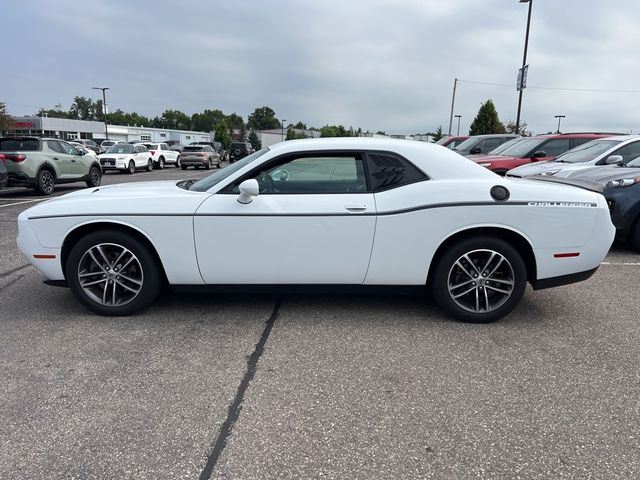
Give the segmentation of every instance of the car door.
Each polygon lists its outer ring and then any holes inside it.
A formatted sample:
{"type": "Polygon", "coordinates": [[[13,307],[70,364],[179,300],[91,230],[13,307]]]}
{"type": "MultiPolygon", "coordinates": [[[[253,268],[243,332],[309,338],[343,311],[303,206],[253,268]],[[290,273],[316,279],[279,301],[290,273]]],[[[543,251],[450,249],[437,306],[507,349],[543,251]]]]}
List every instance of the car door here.
{"type": "Polygon", "coordinates": [[[151,156],[147,148],[143,146],[136,145],[134,148],[134,161],[137,167],[146,167],[148,161],[151,156]]]}
{"type": "Polygon", "coordinates": [[[194,220],[195,241],[200,270],[206,284],[362,284],[366,274],[371,251],[376,220],[374,199],[365,176],[363,156],[360,152],[334,152],[330,153],[301,153],[282,156],[263,165],[204,201],[196,213],[194,220]],[[260,187],[260,194],[247,204],[238,203],[238,184],[249,178],[256,178],[260,187]]]}
{"type": "Polygon", "coordinates": [[[177,158],[178,153],[174,151],[171,150],[167,144],[161,143],[160,147],[165,158],[167,162],[171,163],[175,163],[177,158]]]}
{"type": "Polygon", "coordinates": [[[570,139],[564,138],[555,138],[549,140],[538,147],[534,153],[539,152],[544,152],[544,155],[540,157],[532,157],[531,160],[537,162],[551,160],[563,153],[567,151],[571,148],[571,144],[570,139]]]}
{"type": "Polygon", "coordinates": [[[77,171],[78,167],[78,161],[79,157],[78,152],[73,146],[65,142],[57,140],[48,140],[47,143],[50,149],[54,150],[55,155],[52,157],[59,169],[60,173],[58,178],[63,179],[72,179],[80,176],[77,171]],[[58,149],[55,151],[56,145],[58,149]]]}

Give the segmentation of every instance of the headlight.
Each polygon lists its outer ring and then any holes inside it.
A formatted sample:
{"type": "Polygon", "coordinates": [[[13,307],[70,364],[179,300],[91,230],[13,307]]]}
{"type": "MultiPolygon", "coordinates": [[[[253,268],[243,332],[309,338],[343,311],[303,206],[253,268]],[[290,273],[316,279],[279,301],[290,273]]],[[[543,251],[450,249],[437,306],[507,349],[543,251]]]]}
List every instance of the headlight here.
{"type": "Polygon", "coordinates": [[[491,163],[479,163],[479,165],[489,168],[488,167],[492,166],[491,165],[491,163]]]}
{"type": "Polygon", "coordinates": [[[607,187],[612,188],[620,188],[630,186],[640,182],[640,177],[636,177],[634,178],[627,178],[616,180],[609,181],[607,184],[607,187]]]}
{"type": "Polygon", "coordinates": [[[548,171],[542,173],[542,175],[554,175],[560,171],[560,169],[557,169],[548,171]]]}

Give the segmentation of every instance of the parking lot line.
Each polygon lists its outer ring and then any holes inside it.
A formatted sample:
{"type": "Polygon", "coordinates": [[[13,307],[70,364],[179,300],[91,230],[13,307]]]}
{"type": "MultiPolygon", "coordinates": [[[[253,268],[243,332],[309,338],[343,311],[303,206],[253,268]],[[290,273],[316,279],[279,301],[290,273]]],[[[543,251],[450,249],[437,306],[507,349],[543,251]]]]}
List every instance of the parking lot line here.
{"type": "Polygon", "coordinates": [[[44,198],[46,199],[38,199],[22,201],[17,202],[3,205],[0,205],[0,208],[3,208],[17,205],[29,203],[41,202],[48,199],[44,198]]]}
{"type": "Polygon", "coordinates": [[[601,262],[601,265],[614,265],[633,266],[640,266],[640,262],[601,262]]]}

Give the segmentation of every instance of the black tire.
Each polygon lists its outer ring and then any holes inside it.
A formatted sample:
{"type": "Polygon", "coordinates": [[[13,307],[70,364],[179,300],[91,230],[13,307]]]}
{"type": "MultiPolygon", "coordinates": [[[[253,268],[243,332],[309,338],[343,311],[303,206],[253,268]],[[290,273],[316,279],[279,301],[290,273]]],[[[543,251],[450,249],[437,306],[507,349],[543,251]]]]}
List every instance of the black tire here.
{"type": "Polygon", "coordinates": [[[193,167],[196,169],[200,169],[200,166],[202,166],[198,164],[193,167]]]}
{"type": "Polygon", "coordinates": [[[181,165],[180,157],[178,154],[178,157],[176,159],[175,168],[179,168],[181,165]]]}
{"type": "Polygon", "coordinates": [[[635,249],[636,251],[640,252],[640,217],[636,219],[636,220],[633,226],[630,231],[629,242],[631,247],[635,249]]]}
{"type": "Polygon", "coordinates": [[[181,164],[181,169],[183,170],[187,170],[188,166],[187,168],[187,165],[181,164]]]}
{"type": "Polygon", "coordinates": [[[431,287],[434,297],[440,306],[451,316],[464,322],[475,323],[489,323],[500,319],[507,315],[518,305],[525,291],[527,276],[526,266],[520,255],[514,247],[505,241],[495,237],[485,236],[478,236],[461,241],[447,248],[437,262],[431,278],[431,287]],[[464,303],[468,301],[472,306],[465,308],[464,303]],[[483,258],[482,262],[475,264],[478,258],[483,258]],[[487,257],[494,259],[484,264],[487,257]],[[484,302],[485,307],[483,312],[481,307],[484,302]],[[454,299],[456,294],[461,300],[454,299]],[[493,309],[489,303],[494,302],[493,309]],[[469,264],[468,259],[475,263],[469,264]],[[501,263],[496,268],[499,259],[501,263]],[[486,273],[491,273],[485,279],[486,273]],[[450,289],[450,279],[453,283],[450,289]],[[505,294],[511,285],[511,290],[505,294]],[[491,252],[497,254],[492,257],[491,252]],[[465,291],[469,292],[461,296],[465,291]]]}
{"type": "Polygon", "coordinates": [[[206,169],[209,170],[212,168],[212,162],[211,158],[209,158],[205,166],[206,169]]]}
{"type": "Polygon", "coordinates": [[[146,165],[145,169],[147,172],[151,172],[153,169],[153,164],[152,159],[148,159],[147,165],[146,165]]]}
{"type": "Polygon", "coordinates": [[[50,195],[54,192],[55,188],[55,176],[52,171],[46,168],[42,168],[38,173],[36,179],[35,190],[37,194],[42,195],[50,195]]]}
{"type": "Polygon", "coordinates": [[[135,162],[132,160],[131,159],[128,165],[127,173],[130,174],[134,174],[135,172],[135,162]]]}
{"type": "Polygon", "coordinates": [[[101,185],[102,172],[100,168],[94,165],[89,169],[88,180],[86,181],[86,185],[91,188],[92,187],[97,187],[101,185]]]}
{"type": "Polygon", "coordinates": [[[160,290],[162,282],[162,273],[160,267],[145,245],[133,236],[120,231],[100,230],[88,234],[76,243],[69,254],[66,264],[66,279],[73,294],[80,303],[93,312],[101,315],[116,316],[130,315],[139,311],[148,306],[156,297],[160,290]],[[102,244],[109,244],[121,246],[127,249],[137,257],[138,264],[142,274],[142,284],[138,293],[133,299],[123,305],[104,305],[89,296],[80,284],[78,267],[86,252],[93,247],[102,244]]]}
{"type": "Polygon", "coordinates": [[[221,167],[221,163],[222,163],[221,159],[218,159],[217,166],[218,169],[222,168],[221,167]]]}
{"type": "Polygon", "coordinates": [[[160,157],[158,160],[158,169],[163,170],[165,166],[165,161],[164,157],[160,157]]]}

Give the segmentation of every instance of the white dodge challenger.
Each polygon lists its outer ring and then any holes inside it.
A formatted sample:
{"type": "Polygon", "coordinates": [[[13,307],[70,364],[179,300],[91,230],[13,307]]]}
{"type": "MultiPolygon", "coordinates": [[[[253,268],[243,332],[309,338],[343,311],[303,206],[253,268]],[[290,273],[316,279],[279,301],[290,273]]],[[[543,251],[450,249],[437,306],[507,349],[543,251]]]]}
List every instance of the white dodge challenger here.
{"type": "Polygon", "coordinates": [[[77,299],[90,310],[105,315],[129,315],[151,304],[165,283],[176,289],[181,287],[222,291],[273,288],[282,291],[311,287],[351,287],[355,290],[396,290],[400,292],[424,292],[427,287],[448,314],[467,322],[492,322],[511,312],[520,301],[528,281],[535,290],[584,280],[595,272],[612,243],[615,234],[605,199],[591,183],[545,178],[541,180],[505,179],[444,147],[413,141],[359,138],[288,141],[257,152],[201,180],[144,182],[91,188],[58,197],[28,209],[19,216],[18,246],[23,254],[45,276],[45,283],[69,286],[77,299]]]}

